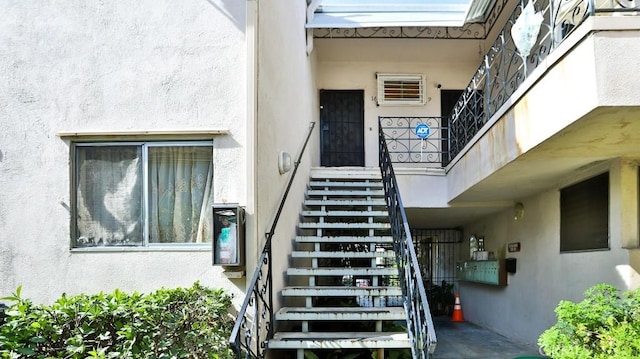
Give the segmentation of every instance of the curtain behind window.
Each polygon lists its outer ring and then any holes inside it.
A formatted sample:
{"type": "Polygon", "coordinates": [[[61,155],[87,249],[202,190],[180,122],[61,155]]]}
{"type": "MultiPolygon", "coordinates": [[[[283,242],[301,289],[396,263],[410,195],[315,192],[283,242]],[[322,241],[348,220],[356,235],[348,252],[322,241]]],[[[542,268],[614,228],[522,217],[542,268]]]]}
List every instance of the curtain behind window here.
{"type": "Polygon", "coordinates": [[[76,196],[77,210],[77,225],[76,246],[125,245],[141,245],[143,241],[141,195],[142,182],[141,151],[139,146],[100,146],[98,147],[78,147],[76,160],[79,165],[77,173],[77,192],[76,196]]]}
{"type": "Polygon", "coordinates": [[[211,215],[208,210],[211,204],[212,170],[212,147],[190,146],[188,147],[149,147],[149,230],[149,243],[199,243],[211,241],[211,232],[212,228],[211,215]]]}

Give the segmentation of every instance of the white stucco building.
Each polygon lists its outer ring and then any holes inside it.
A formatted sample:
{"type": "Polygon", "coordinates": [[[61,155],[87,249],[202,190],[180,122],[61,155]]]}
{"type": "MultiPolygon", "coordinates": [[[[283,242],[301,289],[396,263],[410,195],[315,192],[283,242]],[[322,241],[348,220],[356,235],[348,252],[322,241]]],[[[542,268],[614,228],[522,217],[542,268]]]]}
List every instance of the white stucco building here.
{"type": "MultiPolygon", "coordinates": [[[[86,214],[98,221],[107,221],[106,215],[83,200],[82,184],[76,184],[75,176],[107,174],[115,169],[81,168],[91,160],[77,157],[94,150],[108,163],[105,152],[94,146],[76,147],[109,143],[120,146],[126,141],[138,154],[128,159],[113,160],[132,170],[143,162],[140,150],[147,141],[162,140],[169,146],[181,141],[197,141],[198,145],[207,144],[215,166],[210,196],[213,200],[246,203],[247,165],[246,4],[229,2],[145,3],[125,2],[85,4],[46,2],[28,5],[13,2],[3,4],[2,41],[2,145],[2,236],[1,263],[3,276],[1,292],[6,295],[22,284],[25,296],[38,301],[50,302],[62,293],[108,291],[116,289],[148,291],[159,286],[185,286],[198,279],[207,284],[228,287],[238,296],[242,289],[231,285],[211,264],[210,245],[152,245],[162,239],[142,236],[143,221],[131,221],[125,230],[134,246],[116,246],[127,237],[117,229],[100,231],[80,218],[86,214]],[[82,237],[94,237],[96,246],[80,243],[82,237]],[[114,246],[97,246],[101,236],[114,246]],[[75,217],[83,228],[76,233],[75,217]],[[135,222],[138,229],[128,228],[135,222]]],[[[116,216],[113,225],[132,216],[141,217],[140,202],[126,210],[113,208],[124,205],[124,201],[106,198],[110,193],[93,194],[105,197],[105,207],[116,216]]],[[[130,173],[120,176],[118,189],[139,200],[145,191],[132,186],[130,173]]],[[[100,185],[108,193],[106,179],[100,185]]],[[[193,240],[184,236],[178,242],[193,240]]],[[[141,180],[140,172],[132,175],[141,180]]]]}
{"type": "MultiPolygon", "coordinates": [[[[453,19],[383,19],[376,23],[357,18],[346,23],[334,1],[189,0],[180,2],[120,0],[106,3],[77,3],[69,1],[4,2],[0,31],[0,231],[0,298],[23,286],[23,296],[47,303],[65,293],[123,290],[150,291],[159,287],[189,286],[195,281],[229,290],[240,308],[291,172],[280,173],[278,163],[282,151],[296,158],[312,123],[316,123],[273,237],[273,293],[288,285],[287,268],[312,167],[378,167],[378,119],[395,148],[394,169],[412,230],[456,230],[463,241],[452,247],[453,266],[469,258],[469,238],[483,238],[486,251],[516,259],[515,273],[508,273],[506,285],[495,286],[457,280],[449,268],[449,277],[463,301],[466,319],[513,338],[534,344],[539,334],[556,321],[553,310],[560,299],[579,300],[587,287],[606,281],[625,291],[640,286],[639,200],[640,118],[640,18],[632,11],[595,11],[622,8],[598,1],[591,16],[578,19],[563,18],[570,1],[538,1],[536,7],[546,18],[531,55],[525,61],[510,47],[508,28],[523,8],[519,1],[492,1],[483,20],[465,24],[455,17],[466,12],[470,2],[457,0],[444,7],[453,19]],[[236,203],[246,210],[246,241],[243,267],[212,266],[212,203],[236,203]],[[393,80],[408,87],[400,106],[389,93],[393,80]],[[429,122],[431,137],[424,141],[415,137],[415,125],[429,122]],[[356,127],[341,127],[347,119],[354,117],[356,127]],[[356,155],[347,159],[334,154],[342,150],[356,155]],[[188,206],[179,200],[179,192],[189,197],[188,206]],[[514,220],[514,205],[525,213],[514,220]],[[187,163],[195,175],[185,174],[187,163]]],[[[287,303],[275,294],[275,310],[287,303]]],[[[356,6],[349,16],[365,11],[356,6]]]]}

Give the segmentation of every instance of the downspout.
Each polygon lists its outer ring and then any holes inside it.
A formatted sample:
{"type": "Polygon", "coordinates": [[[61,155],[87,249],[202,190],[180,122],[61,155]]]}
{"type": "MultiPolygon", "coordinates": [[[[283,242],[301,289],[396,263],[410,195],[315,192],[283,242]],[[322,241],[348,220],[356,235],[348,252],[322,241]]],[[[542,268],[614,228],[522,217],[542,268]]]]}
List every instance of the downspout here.
{"type": "MultiPolygon", "coordinates": [[[[262,236],[258,236],[258,217],[256,212],[258,207],[257,168],[258,153],[257,142],[258,95],[258,0],[246,0],[246,31],[245,35],[247,48],[246,61],[247,68],[246,77],[247,102],[246,107],[246,136],[247,192],[246,199],[247,203],[246,244],[246,273],[253,273],[262,248],[262,236]]],[[[245,278],[245,289],[249,284],[252,276],[248,274],[245,278]]]]}

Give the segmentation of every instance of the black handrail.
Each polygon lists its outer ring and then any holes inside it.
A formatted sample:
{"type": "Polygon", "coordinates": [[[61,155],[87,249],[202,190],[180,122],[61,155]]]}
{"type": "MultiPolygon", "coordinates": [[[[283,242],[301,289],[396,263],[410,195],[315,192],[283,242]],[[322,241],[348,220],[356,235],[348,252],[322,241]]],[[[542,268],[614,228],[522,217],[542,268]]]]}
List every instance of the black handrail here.
{"type": "Polygon", "coordinates": [[[404,304],[413,358],[428,358],[436,348],[437,340],[419,265],[405,211],[402,202],[388,149],[386,143],[381,121],[379,117],[379,165],[381,170],[393,240],[401,287],[405,299],[404,304]]]}
{"type": "Polygon", "coordinates": [[[269,232],[265,233],[265,244],[248,288],[246,296],[237,318],[229,339],[231,347],[240,359],[244,353],[244,358],[265,358],[269,338],[273,338],[274,323],[273,313],[272,257],[271,248],[272,239],[286,200],[312,132],[315,126],[315,122],[311,122],[307,136],[296,160],[286,188],[282,196],[280,203],[269,232]],[[244,335],[240,335],[241,330],[245,331],[244,335]],[[251,314],[247,312],[252,308],[251,314]]]}

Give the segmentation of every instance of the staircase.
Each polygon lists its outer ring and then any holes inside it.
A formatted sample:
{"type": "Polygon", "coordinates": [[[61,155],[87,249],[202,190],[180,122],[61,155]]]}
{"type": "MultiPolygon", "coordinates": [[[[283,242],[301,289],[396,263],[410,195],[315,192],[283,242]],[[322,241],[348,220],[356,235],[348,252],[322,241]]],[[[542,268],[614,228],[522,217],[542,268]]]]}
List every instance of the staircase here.
{"type": "MultiPolygon", "coordinates": [[[[312,170],[298,232],[295,242],[295,249],[291,254],[293,264],[286,272],[290,286],[282,289],[281,294],[286,306],[275,313],[276,330],[273,338],[268,343],[269,350],[285,350],[291,353],[295,352],[298,359],[305,358],[305,351],[312,351],[321,358],[339,350],[343,354],[376,350],[378,359],[384,358],[384,349],[410,349],[406,326],[401,290],[398,285],[389,220],[379,168],[316,168],[312,170]]],[[[283,352],[275,357],[286,357],[283,352]]]]}

